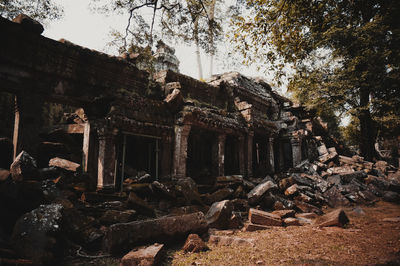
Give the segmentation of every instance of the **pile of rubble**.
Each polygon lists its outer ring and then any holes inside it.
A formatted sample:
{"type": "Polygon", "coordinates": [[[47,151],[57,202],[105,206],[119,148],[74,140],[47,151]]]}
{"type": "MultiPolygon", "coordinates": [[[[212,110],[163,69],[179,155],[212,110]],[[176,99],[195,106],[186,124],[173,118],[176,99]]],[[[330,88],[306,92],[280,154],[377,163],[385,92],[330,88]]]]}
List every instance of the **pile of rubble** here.
{"type": "MultiPolygon", "coordinates": [[[[122,193],[106,194],[93,191],[89,176],[83,174],[79,164],[60,158],[51,158],[47,168],[38,168],[35,159],[25,152],[21,152],[8,169],[0,169],[0,210],[2,214],[0,233],[0,257],[3,262],[20,263],[22,257],[36,264],[52,263],[56,258],[118,256],[130,251],[126,260],[131,261],[136,259],[135,254],[142,254],[137,250],[131,251],[135,247],[156,242],[164,244],[183,240],[190,234],[197,234],[210,237],[210,241],[228,241],[208,233],[210,228],[223,229],[241,229],[251,231],[270,228],[274,226],[286,226],[314,224],[325,225],[343,225],[348,221],[344,213],[339,210],[321,218],[326,206],[333,208],[355,204],[370,204],[380,199],[395,202],[400,202],[400,171],[382,160],[375,163],[365,161],[359,156],[347,157],[338,155],[334,149],[321,149],[318,161],[313,162],[305,161],[288,172],[271,177],[246,179],[239,175],[216,177],[214,185],[198,185],[189,177],[179,179],[169,178],[158,180],[143,172],[124,180],[122,193]]],[[[187,245],[189,251],[205,250],[196,237],[191,236],[187,245]]],[[[157,255],[164,245],[158,244],[150,247],[144,247],[144,253],[148,255],[147,248],[157,255]]]]}

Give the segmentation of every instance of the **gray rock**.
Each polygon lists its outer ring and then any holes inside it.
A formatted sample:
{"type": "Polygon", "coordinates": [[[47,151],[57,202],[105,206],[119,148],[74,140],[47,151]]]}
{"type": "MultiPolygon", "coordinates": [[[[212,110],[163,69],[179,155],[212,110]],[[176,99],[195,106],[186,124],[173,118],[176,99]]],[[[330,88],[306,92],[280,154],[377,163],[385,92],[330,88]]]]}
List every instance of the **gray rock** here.
{"type": "Polygon", "coordinates": [[[206,215],[206,219],[209,226],[209,227],[213,228],[222,229],[228,229],[230,224],[230,221],[234,207],[232,203],[228,200],[213,203],[206,215]]]}
{"type": "Polygon", "coordinates": [[[258,185],[247,194],[247,198],[248,198],[250,204],[256,204],[265,194],[265,193],[269,191],[277,188],[277,185],[273,182],[269,180],[265,182],[263,182],[258,185]]]}
{"type": "Polygon", "coordinates": [[[60,231],[60,223],[62,218],[62,214],[61,212],[63,207],[59,204],[51,204],[49,205],[42,205],[38,208],[24,215],[17,220],[10,241],[14,249],[19,256],[32,260],[36,264],[50,264],[56,257],[55,251],[57,250],[57,236],[60,231]]]}

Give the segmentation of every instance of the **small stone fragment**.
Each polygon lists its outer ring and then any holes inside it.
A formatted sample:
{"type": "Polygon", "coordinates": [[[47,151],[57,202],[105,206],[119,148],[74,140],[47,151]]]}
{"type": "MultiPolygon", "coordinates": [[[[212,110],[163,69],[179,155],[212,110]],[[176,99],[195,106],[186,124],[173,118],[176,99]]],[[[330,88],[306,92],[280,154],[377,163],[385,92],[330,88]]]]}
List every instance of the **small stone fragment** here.
{"type": "Polygon", "coordinates": [[[282,221],[279,215],[277,215],[270,213],[258,210],[251,208],[249,211],[249,222],[255,224],[266,226],[282,226],[282,221]]]}
{"type": "Polygon", "coordinates": [[[337,226],[342,227],[347,224],[349,220],[346,214],[343,209],[337,209],[322,216],[317,219],[316,224],[320,227],[337,226]]]}
{"type": "Polygon", "coordinates": [[[163,249],[164,245],[156,243],[156,244],[150,246],[144,247],[140,247],[134,250],[133,250],[124,256],[121,260],[121,266],[126,266],[147,265],[145,266],[157,265],[161,262],[163,254],[163,249]]]}
{"type": "Polygon", "coordinates": [[[195,252],[195,253],[208,250],[209,249],[205,242],[196,234],[190,234],[187,239],[182,249],[185,253],[190,252],[195,252]]]}

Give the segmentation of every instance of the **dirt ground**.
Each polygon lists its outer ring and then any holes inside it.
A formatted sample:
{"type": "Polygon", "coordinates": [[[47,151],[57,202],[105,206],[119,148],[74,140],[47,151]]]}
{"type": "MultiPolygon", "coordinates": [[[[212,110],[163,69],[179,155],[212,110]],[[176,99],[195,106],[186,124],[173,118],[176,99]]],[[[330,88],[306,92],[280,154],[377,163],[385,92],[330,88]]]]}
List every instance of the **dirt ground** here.
{"type": "Polygon", "coordinates": [[[169,263],[173,265],[400,265],[400,205],[378,202],[372,206],[350,207],[345,209],[346,213],[350,219],[350,223],[344,228],[331,227],[327,228],[319,228],[311,226],[272,227],[273,229],[254,232],[234,232],[233,236],[249,239],[254,239],[254,247],[250,244],[231,246],[217,246],[210,244],[210,250],[206,252],[185,254],[181,251],[169,251],[168,256],[169,263]],[[385,221],[384,218],[398,218],[393,221],[385,221]]]}

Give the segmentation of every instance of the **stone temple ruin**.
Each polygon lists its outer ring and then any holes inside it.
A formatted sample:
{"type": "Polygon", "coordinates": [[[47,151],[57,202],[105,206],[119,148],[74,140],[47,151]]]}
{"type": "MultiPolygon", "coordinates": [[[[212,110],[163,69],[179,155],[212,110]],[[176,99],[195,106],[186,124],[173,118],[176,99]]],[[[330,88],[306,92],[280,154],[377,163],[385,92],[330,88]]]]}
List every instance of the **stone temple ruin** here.
{"type": "Polygon", "coordinates": [[[263,176],[284,170],[297,165],[308,156],[309,144],[306,140],[310,131],[311,117],[301,118],[292,114],[297,111],[290,100],[275,93],[267,83],[260,79],[251,79],[236,73],[229,73],[213,76],[209,82],[202,82],[179,73],[177,60],[173,49],[160,42],[155,56],[157,72],[152,76],[147,72],[136,68],[134,60],[112,57],[75,45],[64,40],[54,41],[28,30],[23,24],[17,24],[2,19],[1,26],[8,39],[2,44],[2,89],[15,94],[17,107],[14,134],[14,158],[23,150],[35,154],[41,131],[40,120],[41,105],[46,101],[72,105],[84,109],[84,118],[75,123],[60,125],[54,127],[69,134],[78,134],[82,136],[82,166],[84,171],[96,176],[98,189],[119,189],[122,178],[133,171],[144,171],[157,179],[166,176],[184,177],[190,176],[200,183],[209,178],[226,175],[263,176]]]}
{"type": "MultiPolygon", "coordinates": [[[[172,48],[159,41],[153,59],[153,71],[146,71],[140,53],[115,57],[84,48],[64,40],[55,41],[42,36],[43,26],[21,14],[12,22],[0,17],[0,31],[4,37],[0,43],[0,93],[15,97],[15,120],[12,141],[0,137],[0,213],[9,213],[0,223],[0,247],[12,248],[16,258],[27,258],[37,264],[50,263],[58,256],[66,257],[66,243],[74,243],[75,256],[85,257],[81,248],[94,252],[101,250],[107,254],[120,255],[141,244],[166,243],[192,233],[204,233],[209,228],[242,228],[244,220],[248,216],[245,228],[249,231],[281,226],[310,224],[315,216],[322,214],[322,206],[337,207],[376,201],[380,197],[389,201],[400,201],[400,171],[385,162],[366,162],[359,156],[345,157],[341,146],[330,136],[325,124],[311,112],[293,104],[290,100],[278,94],[263,79],[249,78],[235,72],[215,75],[205,83],[179,73],[179,63],[172,48]],[[72,111],[64,116],[63,122],[43,127],[41,114],[45,106],[53,103],[62,104],[72,111]]],[[[349,221],[343,211],[338,210],[321,219],[319,225],[342,225],[349,221]]],[[[150,250],[160,250],[162,246],[156,244],[150,250]]],[[[210,235],[210,241],[219,237],[210,235]]],[[[129,256],[138,256],[136,251],[129,256]]]]}

